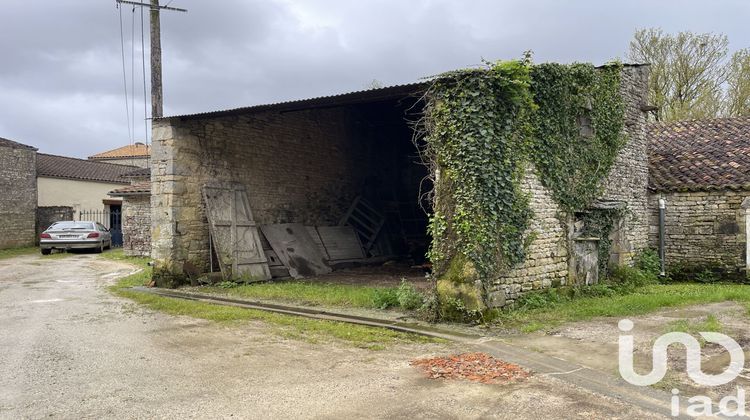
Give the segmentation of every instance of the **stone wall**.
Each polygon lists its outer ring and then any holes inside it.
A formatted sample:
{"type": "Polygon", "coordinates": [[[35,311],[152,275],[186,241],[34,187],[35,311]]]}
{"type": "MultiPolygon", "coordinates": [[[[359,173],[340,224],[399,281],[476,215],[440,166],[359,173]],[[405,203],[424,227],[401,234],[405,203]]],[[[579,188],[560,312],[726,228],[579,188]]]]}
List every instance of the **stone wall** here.
{"type": "Polygon", "coordinates": [[[737,191],[726,190],[720,191],[670,192],[649,194],[650,226],[649,242],[651,247],[658,248],[659,238],[658,200],[663,197],[666,201],[665,224],[665,258],[667,267],[683,264],[690,265],[718,265],[730,271],[740,270],[746,267],[746,245],[747,241],[746,222],[746,209],[742,208],[742,202],[750,195],[750,191],[737,191]]]}
{"type": "Polygon", "coordinates": [[[528,170],[521,187],[530,194],[530,207],[534,210],[534,215],[531,221],[530,230],[536,238],[528,247],[526,260],[521,266],[500,275],[489,294],[489,299],[491,306],[502,307],[511,303],[524,292],[532,290],[545,288],[555,285],[566,285],[568,277],[568,231],[566,225],[560,220],[561,212],[560,208],[552,197],[551,192],[542,185],[533,170],[528,170]]]}
{"type": "MultiPolygon", "coordinates": [[[[647,197],[648,177],[648,144],[645,134],[646,114],[640,107],[647,102],[648,66],[625,66],[623,70],[621,90],[625,107],[624,126],[627,142],[617,157],[609,176],[603,183],[604,190],[600,200],[623,202],[626,206],[627,214],[610,238],[614,240],[611,259],[620,264],[630,264],[634,253],[648,247],[649,217],[647,197]]],[[[571,233],[572,227],[565,222],[566,217],[549,192],[539,181],[533,170],[529,170],[524,181],[524,190],[530,193],[534,214],[530,229],[536,239],[529,245],[525,263],[500,275],[488,292],[488,303],[492,306],[505,306],[511,303],[524,292],[546,288],[555,285],[565,285],[569,280],[573,269],[571,233]]]]}
{"type": "Polygon", "coordinates": [[[36,170],[36,150],[22,145],[14,146],[0,145],[0,199],[0,249],[14,247],[34,245],[36,236],[35,232],[37,199],[36,170]]]}
{"type": "Polygon", "coordinates": [[[123,197],[122,212],[122,220],[123,250],[125,255],[132,256],[149,256],[151,251],[151,199],[149,194],[141,195],[130,195],[123,197]]]}
{"type": "Polygon", "coordinates": [[[39,235],[52,224],[59,221],[74,220],[74,209],[69,206],[47,206],[45,207],[38,207],[36,213],[36,243],[38,243],[39,235]]]}
{"type": "Polygon", "coordinates": [[[170,267],[171,271],[179,272],[187,260],[199,268],[208,269],[208,229],[201,192],[203,184],[226,181],[239,182],[247,187],[250,206],[257,224],[296,222],[310,224],[336,224],[361,188],[368,170],[366,160],[366,141],[355,122],[356,116],[351,108],[330,108],[283,113],[273,112],[205,119],[182,120],[178,119],[154,121],[152,159],[152,256],[158,262],[170,267]]]}

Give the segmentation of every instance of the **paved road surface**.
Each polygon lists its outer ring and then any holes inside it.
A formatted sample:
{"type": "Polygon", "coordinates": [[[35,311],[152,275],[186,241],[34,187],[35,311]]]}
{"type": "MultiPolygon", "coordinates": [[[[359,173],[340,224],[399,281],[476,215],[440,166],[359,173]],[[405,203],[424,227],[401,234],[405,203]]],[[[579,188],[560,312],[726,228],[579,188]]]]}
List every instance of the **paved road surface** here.
{"type": "Polygon", "coordinates": [[[132,267],[83,254],[57,259],[29,256],[0,260],[0,418],[373,418],[377,417],[404,418],[643,418],[644,414],[614,401],[582,391],[552,378],[535,377],[523,383],[502,386],[427,380],[407,363],[413,358],[464,350],[451,345],[404,345],[376,352],[339,344],[314,344],[278,337],[260,322],[226,327],[185,317],[175,317],[147,311],[128,301],[110,296],[104,287],[132,267]]]}

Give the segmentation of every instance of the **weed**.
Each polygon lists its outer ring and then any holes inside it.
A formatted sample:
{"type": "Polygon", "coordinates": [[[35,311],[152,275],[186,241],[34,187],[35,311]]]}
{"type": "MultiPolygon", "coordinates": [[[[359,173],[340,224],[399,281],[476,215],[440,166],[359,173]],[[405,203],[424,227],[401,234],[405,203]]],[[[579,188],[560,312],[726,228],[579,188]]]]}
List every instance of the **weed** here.
{"type": "Polygon", "coordinates": [[[409,310],[415,310],[420,308],[424,304],[425,298],[411,283],[406,282],[403,278],[401,284],[396,291],[398,304],[402,309],[409,310]]]}
{"type": "Polygon", "coordinates": [[[648,248],[641,251],[635,257],[635,267],[645,273],[657,276],[661,273],[661,261],[659,256],[656,250],[648,248]]]}
{"type": "Polygon", "coordinates": [[[383,288],[375,290],[375,291],[372,297],[373,307],[380,309],[386,309],[399,306],[399,299],[398,290],[391,288],[383,288]]]}
{"type": "Polygon", "coordinates": [[[216,284],[214,286],[222,289],[230,289],[235,288],[239,286],[239,284],[233,281],[223,281],[216,284]]]}

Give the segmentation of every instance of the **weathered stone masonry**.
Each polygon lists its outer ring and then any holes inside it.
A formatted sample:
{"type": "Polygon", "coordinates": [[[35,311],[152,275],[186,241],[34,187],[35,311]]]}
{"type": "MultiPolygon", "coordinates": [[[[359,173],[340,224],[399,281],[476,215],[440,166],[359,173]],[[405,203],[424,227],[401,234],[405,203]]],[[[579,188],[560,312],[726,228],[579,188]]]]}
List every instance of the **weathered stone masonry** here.
{"type": "Polygon", "coordinates": [[[142,195],[130,195],[123,198],[122,213],[123,247],[125,255],[134,256],[149,256],[151,251],[151,203],[150,194],[144,194],[142,195]]]}
{"type": "Polygon", "coordinates": [[[152,257],[176,272],[180,272],[184,263],[189,261],[197,267],[207,269],[209,258],[208,229],[201,193],[203,184],[222,181],[239,182],[247,187],[250,205],[258,224],[293,222],[312,224],[335,224],[360,189],[367,169],[365,161],[366,143],[360,138],[350,110],[346,108],[330,108],[283,113],[273,112],[206,119],[176,119],[155,121],[152,157],[152,257]]]}
{"type": "MultiPolygon", "coordinates": [[[[613,241],[611,261],[623,264],[631,263],[633,253],[648,247],[649,215],[647,199],[648,175],[648,142],[645,134],[646,114],[641,108],[647,102],[648,66],[625,66],[622,73],[621,90],[625,107],[624,126],[627,143],[618,155],[609,176],[603,183],[604,191],[600,199],[624,202],[627,207],[627,214],[619,227],[610,237],[613,241]]],[[[532,169],[527,172],[523,185],[524,190],[530,193],[531,200],[530,205],[534,212],[530,228],[537,238],[529,245],[526,261],[518,267],[500,275],[489,292],[490,305],[503,306],[510,304],[523,292],[541,289],[556,285],[565,285],[568,281],[572,245],[569,240],[569,229],[564,221],[566,217],[547,189],[542,186],[532,169]]]]}
{"type": "Polygon", "coordinates": [[[35,240],[36,208],[37,202],[36,165],[36,149],[25,145],[0,139],[0,249],[4,248],[33,245],[35,240]]]}
{"type": "Polygon", "coordinates": [[[663,197],[666,201],[665,224],[665,257],[667,266],[684,265],[715,265],[731,271],[740,270],[746,268],[746,244],[747,240],[746,221],[746,209],[742,207],[743,200],[750,196],[750,190],[723,190],[708,191],[670,192],[655,193],[649,196],[650,218],[650,243],[653,248],[657,248],[659,239],[658,200],[663,197]]]}

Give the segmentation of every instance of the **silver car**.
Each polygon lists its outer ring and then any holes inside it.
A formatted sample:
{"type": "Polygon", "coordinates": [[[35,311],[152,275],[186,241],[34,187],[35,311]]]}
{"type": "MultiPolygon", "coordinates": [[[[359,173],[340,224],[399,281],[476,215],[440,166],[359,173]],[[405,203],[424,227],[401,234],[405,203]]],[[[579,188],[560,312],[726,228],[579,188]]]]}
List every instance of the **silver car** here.
{"type": "Polygon", "coordinates": [[[102,252],[105,248],[110,249],[112,244],[111,235],[108,229],[100,223],[91,221],[61,221],[53,224],[40,235],[40,250],[43,255],[47,255],[51,253],[53,249],[67,250],[72,249],[92,249],[96,252],[102,252]]]}

